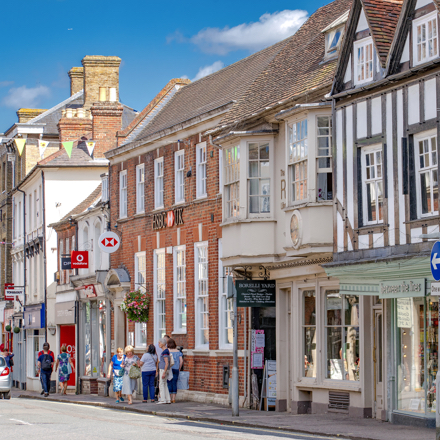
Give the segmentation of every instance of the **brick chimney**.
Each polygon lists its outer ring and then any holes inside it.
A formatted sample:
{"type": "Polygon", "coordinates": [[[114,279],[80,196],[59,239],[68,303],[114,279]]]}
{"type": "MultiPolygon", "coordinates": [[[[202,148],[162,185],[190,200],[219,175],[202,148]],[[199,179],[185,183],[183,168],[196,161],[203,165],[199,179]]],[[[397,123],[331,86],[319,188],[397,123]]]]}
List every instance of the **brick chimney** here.
{"type": "MultiPolygon", "coordinates": [[[[73,141],[79,140],[83,136],[89,137],[92,130],[92,119],[86,115],[84,109],[81,108],[76,110],[72,109],[67,109],[62,111],[62,116],[58,123],[58,127],[60,142],[73,141]]],[[[60,149],[62,148],[62,144],[60,144],[60,149]]]]}
{"type": "Polygon", "coordinates": [[[119,102],[119,68],[121,61],[120,57],[112,56],[85,56],[82,61],[84,69],[84,109],[89,110],[94,103],[108,101],[119,102]]]}
{"type": "Polygon", "coordinates": [[[20,108],[16,113],[18,117],[18,121],[19,123],[23,123],[27,122],[36,117],[47,110],[43,109],[36,109],[20,108]]]}
{"type": "Polygon", "coordinates": [[[70,90],[71,96],[76,93],[80,91],[84,88],[84,68],[82,67],[73,67],[68,73],[68,74],[70,78],[70,90]]]}

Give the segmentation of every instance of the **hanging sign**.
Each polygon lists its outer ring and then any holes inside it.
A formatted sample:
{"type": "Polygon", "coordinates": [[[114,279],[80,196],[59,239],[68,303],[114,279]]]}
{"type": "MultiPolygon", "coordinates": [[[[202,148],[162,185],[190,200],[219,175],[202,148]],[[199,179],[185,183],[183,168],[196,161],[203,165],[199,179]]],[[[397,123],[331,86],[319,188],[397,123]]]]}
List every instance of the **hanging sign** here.
{"type": "Polygon", "coordinates": [[[88,262],[88,251],[72,251],[71,254],[71,268],[74,269],[86,269],[89,267],[88,262]]]}
{"type": "Polygon", "coordinates": [[[23,301],[24,297],[24,291],[23,289],[9,288],[10,289],[5,289],[5,300],[8,300],[13,301],[18,300],[23,301]]]}
{"type": "Polygon", "coordinates": [[[61,270],[70,270],[72,269],[71,264],[71,257],[62,257],[61,260],[61,270]]]}
{"type": "Polygon", "coordinates": [[[98,240],[98,244],[101,250],[102,251],[106,253],[112,253],[116,252],[119,248],[120,244],[120,237],[115,233],[111,231],[107,231],[102,234],[101,235],[98,240]]]}
{"type": "Polygon", "coordinates": [[[237,280],[235,284],[237,293],[237,307],[276,307],[276,281],[272,280],[237,280]]]}

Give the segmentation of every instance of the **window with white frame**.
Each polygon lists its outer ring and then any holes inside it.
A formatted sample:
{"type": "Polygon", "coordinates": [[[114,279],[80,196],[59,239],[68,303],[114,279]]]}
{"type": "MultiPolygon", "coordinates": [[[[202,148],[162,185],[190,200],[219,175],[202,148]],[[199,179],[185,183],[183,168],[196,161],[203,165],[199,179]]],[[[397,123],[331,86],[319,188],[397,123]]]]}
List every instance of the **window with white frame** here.
{"type": "Polygon", "coordinates": [[[102,202],[107,202],[109,199],[108,177],[108,176],[106,173],[105,175],[101,176],[102,180],[102,202]]]}
{"type": "Polygon", "coordinates": [[[414,142],[415,146],[416,169],[417,173],[416,182],[418,193],[417,201],[419,217],[432,215],[438,213],[438,178],[437,137],[435,134],[429,135],[424,134],[416,137],[414,142]]]}
{"type": "Polygon", "coordinates": [[[197,168],[196,173],[197,197],[198,198],[207,196],[207,151],[206,142],[203,142],[196,145],[196,164],[197,168]]]}
{"type": "MultiPolygon", "coordinates": [[[[144,293],[146,292],[146,252],[139,252],[135,254],[135,290],[139,290],[144,293]]],[[[147,324],[143,323],[135,322],[135,347],[142,348],[146,348],[147,342],[147,324]]]]}
{"type": "Polygon", "coordinates": [[[127,217],[127,170],[124,170],[119,173],[119,181],[120,185],[119,196],[120,205],[119,214],[120,218],[124,218],[127,217]]]}
{"type": "Polygon", "coordinates": [[[383,176],[382,153],[382,146],[377,146],[373,147],[367,147],[362,150],[362,172],[363,192],[362,196],[363,202],[363,216],[365,225],[379,223],[383,221],[383,176]]]}
{"type": "Polygon", "coordinates": [[[240,176],[240,146],[235,146],[225,150],[224,159],[224,182],[225,212],[225,218],[231,218],[238,217],[240,205],[239,200],[240,176]]]}
{"type": "Polygon", "coordinates": [[[209,321],[208,270],[208,242],[195,243],[195,300],[196,318],[195,322],[196,326],[195,334],[196,347],[209,347],[209,321]]]}
{"type": "Polygon", "coordinates": [[[187,321],[186,286],[186,246],[178,246],[174,248],[173,256],[174,276],[174,332],[182,333],[186,333],[187,329],[187,321]]]}
{"type": "Polygon", "coordinates": [[[231,348],[233,341],[233,323],[232,319],[233,309],[233,298],[227,298],[228,276],[232,274],[232,268],[223,266],[221,259],[222,255],[222,241],[220,238],[218,242],[219,250],[219,306],[219,344],[220,348],[231,348]]]}
{"type": "Polygon", "coordinates": [[[175,203],[179,203],[184,202],[185,198],[185,183],[184,178],[185,180],[184,167],[184,150],[180,150],[175,152],[175,203]]]}
{"type": "Polygon", "coordinates": [[[165,309],[165,249],[159,249],[154,251],[154,289],[155,311],[154,317],[155,331],[155,341],[162,337],[166,334],[165,309]]]}
{"type": "Polygon", "coordinates": [[[249,161],[248,181],[249,201],[249,212],[253,214],[270,213],[270,150],[268,141],[261,143],[248,143],[249,161]]]}
{"type": "Polygon", "coordinates": [[[332,125],[332,116],[318,116],[316,121],[317,125],[317,186],[316,188],[318,201],[328,200],[332,200],[333,193],[332,190],[332,152],[331,147],[332,125]]]}
{"type": "Polygon", "coordinates": [[[164,207],[164,158],[162,157],[154,160],[154,180],[155,186],[154,184],[155,202],[155,209],[158,209],[164,207]]]}
{"type": "Polygon", "coordinates": [[[12,235],[14,240],[16,237],[16,227],[17,217],[16,219],[17,206],[15,201],[15,197],[14,196],[12,203],[12,235]]]}
{"type": "MultiPolygon", "coordinates": [[[[70,238],[66,238],[65,241],[65,254],[66,256],[70,256],[70,238]]],[[[68,283],[70,282],[70,272],[69,270],[65,270],[64,272],[65,282],[68,283]]]]}
{"type": "Polygon", "coordinates": [[[315,290],[302,290],[303,304],[303,348],[304,364],[303,377],[316,377],[317,367],[317,359],[316,340],[317,336],[316,327],[316,294],[315,290]]]}
{"type": "Polygon", "coordinates": [[[327,344],[327,367],[326,378],[337,380],[360,381],[360,349],[359,326],[360,311],[359,296],[340,294],[338,290],[330,290],[326,291],[325,302],[325,308],[326,312],[325,321],[325,337],[327,344]]]}
{"type": "Polygon", "coordinates": [[[413,48],[415,64],[420,64],[436,58],[438,55],[438,35],[437,12],[431,13],[413,21],[413,48]]]}
{"type": "Polygon", "coordinates": [[[140,164],[136,166],[136,213],[143,213],[144,211],[144,199],[145,201],[144,195],[145,173],[145,169],[144,164],[140,164]]]}
{"type": "Polygon", "coordinates": [[[289,125],[289,171],[291,202],[296,202],[306,200],[308,196],[307,190],[308,160],[308,128],[307,119],[289,125]]]}
{"type": "Polygon", "coordinates": [[[343,30],[344,32],[344,26],[336,28],[330,30],[326,32],[326,56],[328,57],[336,54],[342,40],[343,30]]]}
{"type": "Polygon", "coordinates": [[[354,76],[355,80],[355,84],[359,84],[367,82],[373,80],[373,54],[374,56],[373,42],[371,37],[369,37],[355,42],[354,45],[355,62],[354,64],[355,72],[354,76]]]}

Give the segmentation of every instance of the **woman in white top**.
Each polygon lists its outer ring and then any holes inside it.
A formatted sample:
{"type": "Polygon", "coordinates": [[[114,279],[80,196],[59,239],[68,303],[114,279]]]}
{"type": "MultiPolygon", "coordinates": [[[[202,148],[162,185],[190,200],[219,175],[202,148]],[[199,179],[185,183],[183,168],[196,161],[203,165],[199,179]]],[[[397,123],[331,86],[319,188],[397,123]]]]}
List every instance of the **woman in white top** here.
{"type": "Polygon", "coordinates": [[[148,350],[142,357],[139,364],[141,368],[142,372],[143,394],[143,402],[148,402],[148,390],[150,393],[150,399],[152,403],[155,401],[155,385],[154,385],[157,369],[158,358],[156,354],[156,350],[154,345],[150,343],[148,350]]]}

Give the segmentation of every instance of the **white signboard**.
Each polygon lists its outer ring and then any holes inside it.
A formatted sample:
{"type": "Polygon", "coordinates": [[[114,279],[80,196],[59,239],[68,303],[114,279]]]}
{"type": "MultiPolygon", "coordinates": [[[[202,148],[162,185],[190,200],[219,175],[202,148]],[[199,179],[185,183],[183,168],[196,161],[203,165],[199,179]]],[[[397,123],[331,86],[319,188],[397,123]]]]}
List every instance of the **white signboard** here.
{"type": "Polygon", "coordinates": [[[252,353],[253,359],[252,365],[253,363],[253,368],[262,368],[263,366],[263,355],[262,353],[258,353],[254,352],[256,353],[252,353]]]}
{"type": "Polygon", "coordinates": [[[412,325],[411,313],[412,299],[410,298],[397,298],[397,327],[402,328],[410,328],[412,325]]]}
{"type": "Polygon", "coordinates": [[[440,283],[431,283],[431,295],[436,296],[440,296],[440,283]]]}
{"type": "Polygon", "coordinates": [[[262,334],[256,334],[255,337],[255,347],[258,348],[264,348],[265,346],[265,335],[264,333],[262,334]]]}
{"type": "Polygon", "coordinates": [[[110,231],[106,231],[108,232],[105,232],[99,237],[98,242],[99,246],[101,250],[102,251],[106,253],[112,253],[116,252],[119,248],[121,239],[120,238],[116,233],[110,231]]]}
{"type": "Polygon", "coordinates": [[[8,300],[18,300],[22,302],[23,302],[24,298],[24,293],[23,289],[5,289],[5,299],[8,300]]]}

